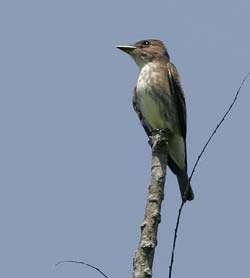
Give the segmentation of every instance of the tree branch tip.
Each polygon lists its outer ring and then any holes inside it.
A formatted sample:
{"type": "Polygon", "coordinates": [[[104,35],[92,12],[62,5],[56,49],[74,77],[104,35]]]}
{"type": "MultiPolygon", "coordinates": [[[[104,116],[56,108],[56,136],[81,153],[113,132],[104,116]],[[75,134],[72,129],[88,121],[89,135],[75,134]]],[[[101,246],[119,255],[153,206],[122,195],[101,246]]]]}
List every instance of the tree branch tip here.
{"type": "Polygon", "coordinates": [[[66,263],[72,263],[81,264],[86,266],[95,270],[105,277],[106,278],[111,278],[108,276],[102,271],[97,267],[94,266],[90,264],[86,263],[82,261],[68,260],[63,260],[65,261],[60,261],[55,264],[55,267],[61,264],[66,263]]]}
{"type": "Polygon", "coordinates": [[[68,260],[62,260],[64,261],[60,261],[55,264],[55,268],[56,267],[59,265],[66,263],[75,263],[82,264],[88,266],[88,264],[83,262],[84,261],[80,261],[68,260]]]}
{"type": "Polygon", "coordinates": [[[65,261],[60,261],[56,263],[55,266],[56,267],[61,264],[65,263],[65,261]]]}

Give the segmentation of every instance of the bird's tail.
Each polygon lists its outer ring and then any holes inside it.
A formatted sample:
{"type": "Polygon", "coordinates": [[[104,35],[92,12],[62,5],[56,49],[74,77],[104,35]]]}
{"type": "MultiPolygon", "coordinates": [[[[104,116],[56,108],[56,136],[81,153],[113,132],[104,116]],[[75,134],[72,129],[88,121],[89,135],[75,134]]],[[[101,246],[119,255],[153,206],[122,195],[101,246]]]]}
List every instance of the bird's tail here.
{"type": "Polygon", "coordinates": [[[177,176],[178,181],[181,194],[183,202],[184,200],[188,200],[190,201],[194,199],[194,194],[190,184],[188,176],[186,171],[180,171],[177,176]],[[186,189],[188,190],[186,193],[186,189]]]}

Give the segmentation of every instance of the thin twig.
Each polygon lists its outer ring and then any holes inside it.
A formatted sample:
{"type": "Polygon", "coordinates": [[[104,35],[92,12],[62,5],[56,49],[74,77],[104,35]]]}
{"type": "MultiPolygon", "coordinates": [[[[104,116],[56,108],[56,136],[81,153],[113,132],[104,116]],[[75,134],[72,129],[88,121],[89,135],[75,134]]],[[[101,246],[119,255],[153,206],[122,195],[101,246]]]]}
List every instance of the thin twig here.
{"type": "Polygon", "coordinates": [[[192,178],[198,164],[201,157],[205,151],[208,145],[219,128],[231,110],[235,103],[237,99],[241,89],[245,82],[248,78],[250,74],[250,72],[249,71],[243,79],[240,86],[237,91],[232,103],[231,104],[216,127],[210,135],[209,138],[205,144],[202,150],[198,156],[198,157],[195,163],[189,179],[191,181],[192,178]]]}
{"type": "MultiPolygon", "coordinates": [[[[233,107],[238,97],[242,87],[248,78],[250,74],[250,72],[249,71],[243,79],[239,87],[231,104],[227,110],[226,111],[222,118],[213,131],[210,135],[204,146],[199,154],[192,170],[191,174],[189,178],[190,182],[192,178],[198,164],[207,147],[214,136],[222,124],[233,107]]],[[[169,278],[173,277],[172,276],[172,271],[174,260],[176,244],[177,237],[180,220],[181,215],[185,202],[182,202],[180,207],[179,209],[175,230],[173,243],[172,250],[171,259],[169,269],[169,278]]]]}
{"type": "Polygon", "coordinates": [[[177,237],[177,234],[180,221],[181,214],[183,207],[185,203],[183,200],[182,203],[179,209],[176,225],[175,229],[173,245],[172,250],[171,258],[171,262],[169,268],[169,278],[171,278],[172,273],[172,269],[174,260],[175,249],[177,237]]]}
{"type": "Polygon", "coordinates": [[[54,266],[57,266],[64,263],[75,263],[84,265],[89,267],[95,270],[101,274],[106,278],[111,278],[108,276],[102,271],[98,268],[90,264],[86,263],[82,261],[67,260],[65,261],[61,261],[55,264],[57,265],[54,266]]]}

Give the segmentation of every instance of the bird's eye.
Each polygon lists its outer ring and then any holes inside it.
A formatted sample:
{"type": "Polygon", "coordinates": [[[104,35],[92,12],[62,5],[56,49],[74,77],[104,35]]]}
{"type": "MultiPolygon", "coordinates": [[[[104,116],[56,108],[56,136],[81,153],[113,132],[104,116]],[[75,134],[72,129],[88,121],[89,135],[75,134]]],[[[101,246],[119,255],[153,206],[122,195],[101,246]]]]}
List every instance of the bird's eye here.
{"type": "Polygon", "coordinates": [[[150,42],[146,40],[143,42],[144,47],[145,46],[149,46],[150,42]]]}

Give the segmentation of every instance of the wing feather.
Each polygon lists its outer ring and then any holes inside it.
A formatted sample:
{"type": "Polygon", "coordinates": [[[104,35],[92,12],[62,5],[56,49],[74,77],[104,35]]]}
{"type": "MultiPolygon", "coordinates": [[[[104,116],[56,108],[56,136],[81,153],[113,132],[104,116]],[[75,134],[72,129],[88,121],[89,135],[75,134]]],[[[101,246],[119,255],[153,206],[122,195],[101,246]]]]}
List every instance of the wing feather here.
{"type": "Polygon", "coordinates": [[[182,136],[183,136],[185,147],[185,159],[186,171],[187,169],[187,158],[186,143],[187,123],[187,119],[186,104],[183,90],[181,85],[180,78],[178,72],[176,68],[173,63],[168,63],[168,72],[170,84],[171,92],[175,95],[176,103],[179,119],[181,131],[182,136]]]}
{"type": "Polygon", "coordinates": [[[187,119],[186,104],[183,90],[181,84],[179,75],[175,66],[171,63],[169,63],[169,67],[168,68],[169,72],[169,76],[171,89],[176,97],[177,107],[178,114],[181,127],[181,132],[184,139],[186,139],[187,123],[187,119]]]}

